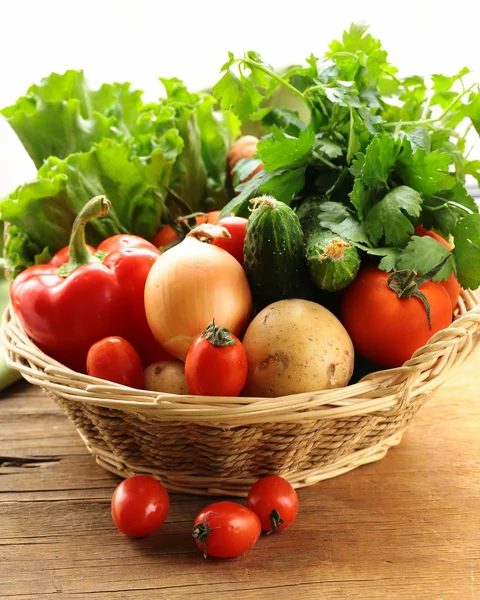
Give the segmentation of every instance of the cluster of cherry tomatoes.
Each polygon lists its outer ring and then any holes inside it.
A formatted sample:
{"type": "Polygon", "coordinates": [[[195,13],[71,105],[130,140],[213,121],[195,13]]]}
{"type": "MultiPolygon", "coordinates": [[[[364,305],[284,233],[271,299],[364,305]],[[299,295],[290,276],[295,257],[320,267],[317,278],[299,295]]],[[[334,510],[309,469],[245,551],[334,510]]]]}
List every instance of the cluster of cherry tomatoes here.
{"type": "MultiPolygon", "coordinates": [[[[198,548],[207,556],[219,558],[235,558],[252,548],[259,538],[262,531],[269,533],[286,529],[294,520],[298,511],[299,501],[295,490],[287,480],[279,476],[271,475],[260,479],[250,488],[247,498],[247,506],[231,501],[222,501],[211,504],[198,513],[193,522],[192,535],[198,548]]],[[[164,486],[154,477],[146,475],[137,475],[124,480],[118,486],[113,494],[111,508],[113,520],[118,530],[130,537],[144,537],[159,529],[168,516],[170,504],[169,496],[164,486]]]]}

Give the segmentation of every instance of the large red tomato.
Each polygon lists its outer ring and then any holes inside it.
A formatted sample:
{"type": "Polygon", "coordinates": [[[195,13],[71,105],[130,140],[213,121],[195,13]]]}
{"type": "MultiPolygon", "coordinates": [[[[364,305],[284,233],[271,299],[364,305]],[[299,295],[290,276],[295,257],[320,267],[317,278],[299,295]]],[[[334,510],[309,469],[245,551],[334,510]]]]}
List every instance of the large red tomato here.
{"type": "Polygon", "coordinates": [[[415,351],[426,343],[434,333],[447,327],[452,321],[452,306],[447,292],[440,283],[426,282],[418,288],[425,296],[430,304],[431,316],[431,327],[430,327],[426,308],[421,299],[413,296],[403,299],[388,285],[389,274],[375,267],[369,267],[362,270],[350,286],[344,292],[341,304],[341,320],[350,336],[356,350],[368,360],[385,367],[398,367],[410,358],[415,351]]]}

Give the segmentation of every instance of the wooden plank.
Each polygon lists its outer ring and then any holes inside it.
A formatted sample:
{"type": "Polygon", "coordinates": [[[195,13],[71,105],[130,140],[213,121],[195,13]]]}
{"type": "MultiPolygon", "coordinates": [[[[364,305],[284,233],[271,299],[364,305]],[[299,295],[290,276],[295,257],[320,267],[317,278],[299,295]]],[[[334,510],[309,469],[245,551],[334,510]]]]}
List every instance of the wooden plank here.
{"type": "Polygon", "coordinates": [[[173,495],[169,517],[160,531],[142,540],[130,540],[115,530],[110,517],[110,497],[119,479],[97,466],[88,454],[74,428],[50,399],[25,384],[18,384],[0,404],[0,598],[35,599],[57,595],[79,599],[105,598],[145,600],[155,597],[175,600],[196,596],[243,599],[343,598],[417,600],[480,600],[480,406],[478,392],[480,357],[440,390],[417,415],[402,442],[380,462],[299,491],[301,509],[293,528],[275,536],[262,537],[252,551],[233,561],[204,560],[190,536],[192,519],[209,500],[185,495],[173,495]]]}

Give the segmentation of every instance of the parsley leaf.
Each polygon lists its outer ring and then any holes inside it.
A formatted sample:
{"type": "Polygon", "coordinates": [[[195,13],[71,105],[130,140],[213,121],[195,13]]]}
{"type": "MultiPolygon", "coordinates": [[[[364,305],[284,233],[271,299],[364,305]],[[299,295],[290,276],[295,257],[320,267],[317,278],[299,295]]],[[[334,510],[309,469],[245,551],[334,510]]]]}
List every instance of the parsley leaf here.
{"type": "Polygon", "coordinates": [[[471,212],[478,213],[478,207],[474,200],[467,191],[462,183],[458,181],[451,188],[442,190],[424,199],[424,208],[421,221],[424,226],[429,229],[435,229],[441,233],[444,237],[448,237],[454,231],[457,221],[471,212]]]}
{"type": "Polygon", "coordinates": [[[262,126],[267,131],[272,131],[274,126],[275,126],[284,131],[287,135],[298,136],[301,131],[307,128],[304,122],[300,118],[298,112],[290,109],[284,108],[273,107],[262,109],[252,117],[255,120],[261,119],[262,126]]]}
{"type": "Polygon", "coordinates": [[[396,163],[401,147],[401,142],[388,135],[383,135],[373,139],[367,148],[365,153],[358,153],[349,170],[355,178],[355,182],[350,198],[358,213],[361,220],[363,220],[376,200],[378,195],[382,196],[389,186],[388,182],[390,174],[396,163]]]}
{"type": "Polygon", "coordinates": [[[263,95],[259,92],[253,83],[248,80],[245,76],[238,77],[230,68],[227,68],[223,76],[211,90],[215,98],[220,101],[220,105],[222,109],[234,111],[243,123],[254,113],[258,110],[259,106],[263,99],[263,95]]]}
{"type": "Polygon", "coordinates": [[[248,201],[256,196],[263,195],[270,195],[283,202],[289,206],[296,194],[302,190],[305,184],[305,167],[300,167],[295,169],[281,169],[273,171],[269,171],[263,170],[258,173],[250,180],[236,187],[240,194],[232,199],[222,210],[221,217],[229,216],[233,211],[236,215],[249,217],[248,207],[249,205],[248,201]]]}
{"type": "Polygon", "coordinates": [[[320,219],[320,225],[325,228],[331,231],[345,240],[354,243],[369,243],[363,224],[359,222],[354,213],[345,205],[338,202],[326,201],[321,204],[320,219]]]}
{"type": "Polygon", "coordinates": [[[388,272],[395,270],[397,261],[401,253],[401,250],[394,248],[379,248],[371,249],[365,248],[365,249],[369,255],[380,256],[382,257],[379,263],[378,267],[382,270],[388,272]]]}
{"type": "Polygon", "coordinates": [[[396,170],[402,178],[403,182],[422,194],[432,194],[439,190],[439,186],[438,182],[448,173],[448,166],[453,161],[449,154],[436,151],[427,154],[423,148],[417,148],[415,152],[412,151],[412,146],[409,140],[404,140],[401,153],[396,166],[396,170]]]}
{"type": "Polygon", "coordinates": [[[456,260],[457,270],[457,275],[462,288],[476,290],[480,285],[480,215],[468,215],[457,223],[454,233],[454,240],[455,246],[453,252],[456,260]]]}
{"type": "MultiPolygon", "coordinates": [[[[444,258],[450,254],[449,250],[442,244],[430,236],[418,236],[414,235],[397,260],[396,269],[410,269],[415,271],[421,276],[425,275],[437,266],[444,258]]],[[[454,268],[454,259],[453,255],[445,264],[439,272],[433,277],[432,281],[439,281],[448,279],[454,268]]]]}
{"type": "Polygon", "coordinates": [[[390,192],[368,212],[365,222],[365,227],[370,238],[375,245],[384,237],[387,244],[397,247],[403,247],[407,242],[414,230],[412,223],[404,213],[405,212],[412,217],[417,217],[421,214],[422,198],[420,194],[411,188],[406,186],[399,186],[390,192]]]}
{"type": "Polygon", "coordinates": [[[324,153],[327,156],[332,159],[337,158],[343,155],[343,150],[340,144],[334,141],[330,137],[325,137],[320,133],[316,138],[314,146],[314,150],[324,153]]]}
{"type": "Polygon", "coordinates": [[[292,168],[305,164],[308,160],[315,140],[315,136],[314,132],[305,130],[301,131],[298,138],[289,136],[284,133],[276,126],[274,126],[272,136],[260,141],[257,147],[257,153],[259,157],[263,162],[266,170],[271,171],[287,167],[292,168]]]}
{"type": "Polygon", "coordinates": [[[466,74],[470,73],[470,71],[467,67],[463,67],[456,75],[452,76],[447,76],[439,74],[435,74],[431,76],[433,84],[432,89],[436,91],[449,91],[452,87],[456,81],[460,80],[466,74]]]}

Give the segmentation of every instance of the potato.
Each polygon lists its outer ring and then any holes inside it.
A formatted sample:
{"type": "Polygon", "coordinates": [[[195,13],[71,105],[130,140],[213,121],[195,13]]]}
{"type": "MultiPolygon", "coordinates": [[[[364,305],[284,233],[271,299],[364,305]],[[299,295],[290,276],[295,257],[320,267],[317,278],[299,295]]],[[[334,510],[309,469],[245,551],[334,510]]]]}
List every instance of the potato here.
{"type": "Polygon", "coordinates": [[[297,299],[290,299],[276,302],[268,306],[259,313],[251,323],[244,336],[243,343],[248,358],[248,376],[243,395],[258,397],[274,397],[339,387],[347,385],[353,373],[354,361],[354,348],[348,333],[340,322],[332,313],[322,306],[313,302],[297,299]]]}
{"type": "Polygon", "coordinates": [[[181,361],[161,361],[152,364],[147,367],[144,372],[144,388],[147,390],[184,395],[189,393],[189,391],[184,372],[184,363],[181,361]]]}

